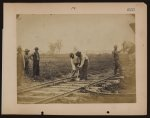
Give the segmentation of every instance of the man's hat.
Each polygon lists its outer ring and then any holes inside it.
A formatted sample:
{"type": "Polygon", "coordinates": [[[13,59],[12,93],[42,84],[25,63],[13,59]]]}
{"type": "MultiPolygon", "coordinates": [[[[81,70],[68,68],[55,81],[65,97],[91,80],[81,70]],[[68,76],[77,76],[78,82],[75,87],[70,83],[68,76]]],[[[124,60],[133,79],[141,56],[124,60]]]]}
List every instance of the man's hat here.
{"type": "Polygon", "coordinates": [[[21,46],[18,46],[17,51],[22,51],[22,50],[21,46]]]}
{"type": "Polygon", "coordinates": [[[74,58],[74,54],[72,53],[69,54],[70,58],[74,58]]]}
{"type": "Polygon", "coordinates": [[[25,49],[25,52],[29,52],[31,50],[25,49]]]}
{"type": "Polygon", "coordinates": [[[35,47],[35,50],[38,50],[38,47],[35,47]]]}

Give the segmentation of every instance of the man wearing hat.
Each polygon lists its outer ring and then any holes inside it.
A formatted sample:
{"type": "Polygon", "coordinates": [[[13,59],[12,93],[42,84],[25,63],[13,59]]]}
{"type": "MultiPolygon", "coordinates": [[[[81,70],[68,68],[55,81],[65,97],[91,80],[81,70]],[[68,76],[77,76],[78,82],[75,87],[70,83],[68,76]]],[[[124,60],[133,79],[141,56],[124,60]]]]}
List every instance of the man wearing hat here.
{"type": "Polygon", "coordinates": [[[121,76],[122,74],[122,69],[120,64],[119,55],[119,53],[123,50],[118,51],[117,49],[117,45],[114,45],[114,49],[112,53],[114,58],[114,67],[115,65],[114,70],[114,75],[117,75],[118,71],[121,76]]]}
{"type": "Polygon", "coordinates": [[[28,76],[29,74],[29,58],[30,60],[29,51],[31,50],[25,49],[25,53],[24,57],[25,63],[25,75],[28,76]]]}
{"type": "Polygon", "coordinates": [[[40,74],[40,70],[39,66],[40,56],[38,51],[38,47],[35,47],[35,51],[32,56],[33,56],[33,75],[34,79],[38,79],[37,78],[40,74]]]}

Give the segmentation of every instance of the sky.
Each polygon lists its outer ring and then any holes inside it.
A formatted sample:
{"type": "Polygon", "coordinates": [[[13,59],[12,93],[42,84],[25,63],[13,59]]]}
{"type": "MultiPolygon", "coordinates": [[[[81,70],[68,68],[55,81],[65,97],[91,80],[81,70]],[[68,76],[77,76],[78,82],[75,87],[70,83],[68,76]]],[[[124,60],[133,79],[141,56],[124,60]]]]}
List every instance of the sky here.
{"type": "Polygon", "coordinates": [[[90,53],[97,53],[112,52],[113,48],[113,47],[116,43],[120,49],[120,47],[122,42],[126,40],[127,41],[135,42],[135,34],[129,24],[131,23],[135,23],[135,19],[134,15],[124,14],[51,14],[40,14],[42,15],[36,14],[21,14],[17,19],[17,46],[21,46],[24,49],[28,48],[26,49],[34,50],[35,47],[38,46],[41,53],[47,53],[49,50],[49,43],[53,43],[57,41],[58,40],[62,40],[62,46],[61,53],[68,53],[72,52],[74,48],[78,48],[77,49],[82,51],[86,51],[90,53]]]}

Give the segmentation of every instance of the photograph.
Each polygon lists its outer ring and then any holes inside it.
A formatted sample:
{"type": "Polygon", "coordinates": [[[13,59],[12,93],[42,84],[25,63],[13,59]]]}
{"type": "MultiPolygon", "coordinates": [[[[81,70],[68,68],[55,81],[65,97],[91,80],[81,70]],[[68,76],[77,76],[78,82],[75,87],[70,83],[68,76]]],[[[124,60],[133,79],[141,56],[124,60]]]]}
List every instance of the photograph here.
{"type": "Polygon", "coordinates": [[[4,22],[2,51],[3,55],[2,58],[2,114],[33,115],[117,115],[147,115],[147,7],[145,3],[62,3],[12,3],[4,3],[4,22]]]}
{"type": "Polygon", "coordinates": [[[68,15],[60,14],[16,14],[16,21],[17,45],[16,49],[17,51],[17,104],[37,104],[60,103],[136,103],[136,89],[135,66],[135,14],[66,14],[68,15]]]}

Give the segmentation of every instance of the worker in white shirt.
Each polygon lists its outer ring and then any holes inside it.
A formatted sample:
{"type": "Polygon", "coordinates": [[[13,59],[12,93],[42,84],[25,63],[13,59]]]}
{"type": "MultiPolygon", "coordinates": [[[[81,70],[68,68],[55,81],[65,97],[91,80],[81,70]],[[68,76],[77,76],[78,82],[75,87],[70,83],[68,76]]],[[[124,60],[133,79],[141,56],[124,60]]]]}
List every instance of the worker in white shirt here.
{"type": "Polygon", "coordinates": [[[75,55],[77,56],[80,61],[80,63],[78,67],[79,69],[79,74],[80,80],[87,80],[87,72],[89,60],[88,56],[84,53],[79,51],[77,51],[75,55]]]}
{"type": "MultiPolygon", "coordinates": [[[[78,66],[79,66],[80,62],[79,58],[72,53],[70,53],[70,61],[71,61],[71,66],[72,66],[72,74],[71,77],[73,77],[76,73],[78,74],[78,66]]],[[[78,76],[78,75],[77,75],[78,76]]],[[[78,78],[78,77],[77,78],[78,78]]]]}

